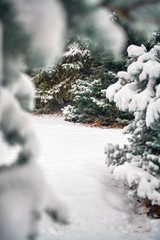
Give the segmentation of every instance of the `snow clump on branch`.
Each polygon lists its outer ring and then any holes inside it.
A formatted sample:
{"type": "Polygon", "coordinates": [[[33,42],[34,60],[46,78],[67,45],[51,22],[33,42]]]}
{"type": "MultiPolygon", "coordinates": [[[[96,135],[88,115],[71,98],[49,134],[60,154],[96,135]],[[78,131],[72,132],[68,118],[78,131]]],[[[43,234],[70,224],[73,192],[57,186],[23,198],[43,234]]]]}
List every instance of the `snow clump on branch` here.
{"type": "Polygon", "coordinates": [[[108,87],[106,91],[106,95],[109,100],[115,102],[117,107],[121,110],[126,110],[134,113],[135,119],[128,126],[124,128],[124,133],[131,134],[129,139],[130,145],[125,145],[124,147],[114,146],[110,144],[106,146],[105,151],[107,157],[106,162],[108,166],[114,165],[113,173],[116,179],[123,180],[130,188],[130,194],[141,200],[148,200],[152,202],[152,204],[156,204],[160,205],[160,157],[159,159],[160,151],[160,112],[159,108],[160,104],[160,45],[155,45],[148,53],[143,44],[141,47],[132,45],[128,47],[128,54],[131,58],[132,63],[128,67],[126,72],[120,72],[117,74],[119,79],[116,83],[108,87]]]}
{"type": "Polygon", "coordinates": [[[35,238],[38,232],[38,224],[43,212],[47,212],[52,219],[61,222],[65,222],[65,211],[61,203],[57,200],[52,191],[46,182],[40,169],[36,163],[39,151],[39,144],[33,127],[32,126],[30,117],[27,112],[33,111],[34,107],[34,94],[35,88],[29,76],[25,73],[27,69],[37,66],[45,65],[55,61],[55,59],[61,52],[63,48],[63,43],[65,24],[63,11],[61,5],[56,1],[46,0],[48,1],[36,0],[31,1],[5,0],[0,3],[1,12],[0,29],[0,127],[2,132],[4,141],[9,145],[19,145],[19,150],[17,158],[14,163],[0,166],[0,236],[1,240],[27,240],[35,238]]]}

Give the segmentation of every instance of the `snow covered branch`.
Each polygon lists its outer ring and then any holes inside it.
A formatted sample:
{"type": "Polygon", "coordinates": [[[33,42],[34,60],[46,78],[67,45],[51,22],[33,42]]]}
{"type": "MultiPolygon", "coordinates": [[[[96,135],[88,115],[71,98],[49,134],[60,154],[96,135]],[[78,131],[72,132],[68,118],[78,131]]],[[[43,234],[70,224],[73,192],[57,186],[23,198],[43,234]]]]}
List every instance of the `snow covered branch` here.
{"type": "Polygon", "coordinates": [[[65,29],[64,17],[62,8],[57,1],[39,1],[35,0],[31,1],[5,0],[0,3],[1,14],[0,31],[0,97],[0,128],[2,132],[4,140],[11,146],[18,145],[19,149],[18,155],[13,164],[0,166],[0,189],[1,193],[0,200],[0,236],[1,240],[26,240],[35,238],[38,232],[38,223],[42,213],[46,211],[54,220],[64,222],[65,211],[59,203],[46,182],[40,169],[36,163],[39,151],[38,141],[33,127],[31,121],[30,117],[27,112],[33,111],[34,107],[34,93],[35,89],[30,77],[25,72],[28,67],[33,67],[40,64],[47,64],[58,56],[63,48],[64,29],[65,29]],[[52,27],[55,22],[56,27],[52,27]]]}
{"type": "Polygon", "coordinates": [[[160,96],[159,92],[160,88],[160,45],[155,45],[148,53],[144,46],[139,47],[132,45],[128,47],[128,54],[131,58],[132,62],[128,67],[127,72],[118,72],[118,82],[108,88],[106,94],[110,101],[114,101],[119,109],[134,112],[135,117],[134,121],[125,128],[123,132],[131,134],[129,140],[131,144],[122,148],[118,146],[114,146],[111,144],[106,146],[107,164],[110,165],[115,165],[114,175],[116,179],[125,181],[131,189],[129,193],[139,199],[150,200],[154,204],[160,205],[160,161],[159,157],[160,137],[159,131],[160,127],[160,113],[159,108],[160,100],[160,96]]]}

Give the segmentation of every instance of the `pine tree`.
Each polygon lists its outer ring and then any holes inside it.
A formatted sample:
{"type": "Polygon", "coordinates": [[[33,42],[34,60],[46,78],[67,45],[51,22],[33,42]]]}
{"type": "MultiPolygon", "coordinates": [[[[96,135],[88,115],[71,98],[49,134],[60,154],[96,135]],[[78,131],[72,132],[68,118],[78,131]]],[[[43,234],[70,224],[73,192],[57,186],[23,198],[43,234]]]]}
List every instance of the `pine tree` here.
{"type": "MultiPolygon", "coordinates": [[[[75,106],[68,106],[63,109],[63,113],[65,114],[67,120],[78,122],[89,123],[94,123],[100,125],[114,125],[112,124],[121,125],[125,125],[132,117],[130,113],[130,115],[120,111],[116,108],[115,104],[111,103],[106,100],[105,93],[105,89],[110,85],[116,81],[116,77],[113,71],[109,71],[108,69],[114,69],[118,67],[114,62],[118,62],[109,56],[104,55],[103,59],[99,51],[96,56],[97,49],[91,54],[90,75],[84,79],[78,79],[73,86],[72,89],[74,96],[75,106]]],[[[120,65],[123,63],[119,63],[119,67],[120,69],[120,65]]]]}
{"type": "Polygon", "coordinates": [[[122,148],[110,144],[106,146],[107,164],[116,166],[114,172],[117,179],[122,179],[130,186],[130,194],[141,200],[150,201],[154,204],[160,205],[160,161],[159,156],[160,152],[159,148],[160,140],[159,128],[160,130],[160,113],[159,109],[160,97],[160,66],[159,62],[160,58],[160,46],[156,45],[148,52],[144,46],[139,47],[132,45],[128,47],[128,55],[132,58],[132,62],[128,67],[126,72],[118,72],[119,81],[107,89],[107,96],[110,100],[114,100],[118,108],[122,110],[127,110],[130,112],[134,112],[135,117],[132,123],[127,126],[124,131],[132,135],[129,139],[130,145],[126,145],[122,148]]]}
{"type": "Polygon", "coordinates": [[[71,90],[72,86],[78,78],[83,78],[89,74],[90,68],[90,54],[89,50],[81,47],[77,40],[68,45],[61,59],[55,67],[44,68],[34,76],[33,81],[35,82],[37,90],[36,99],[36,111],[39,113],[49,113],[54,112],[61,109],[63,104],[67,104],[67,102],[72,101],[74,96],[71,90]]]}

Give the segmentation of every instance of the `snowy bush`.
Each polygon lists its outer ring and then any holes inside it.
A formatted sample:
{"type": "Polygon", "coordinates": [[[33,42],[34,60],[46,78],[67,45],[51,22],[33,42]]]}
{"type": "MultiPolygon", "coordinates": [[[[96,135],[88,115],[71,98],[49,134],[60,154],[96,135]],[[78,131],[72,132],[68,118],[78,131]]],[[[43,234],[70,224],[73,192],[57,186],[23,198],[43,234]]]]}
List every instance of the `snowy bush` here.
{"type": "Polygon", "coordinates": [[[38,224],[43,212],[46,212],[52,219],[63,222],[65,213],[64,215],[63,207],[59,203],[46,182],[41,171],[36,162],[39,151],[38,141],[31,123],[31,119],[27,112],[32,112],[34,108],[34,94],[35,88],[29,76],[25,73],[29,67],[43,64],[45,65],[54,61],[56,56],[59,55],[63,48],[63,40],[65,26],[62,7],[55,1],[39,1],[35,0],[31,1],[5,0],[0,2],[1,17],[0,24],[0,105],[0,129],[2,133],[4,141],[9,145],[14,146],[19,146],[18,155],[13,164],[0,165],[0,240],[28,240],[35,239],[38,232],[38,224]],[[56,20],[56,27],[54,27],[54,34],[50,29],[56,20]],[[54,53],[51,53],[50,48],[52,48],[54,53]]]}
{"type": "Polygon", "coordinates": [[[130,112],[133,112],[135,117],[133,122],[126,127],[123,132],[131,134],[129,139],[130,145],[121,148],[118,146],[107,145],[105,151],[107,155],[107,159],[106,163],[109,165],[115,165],[114,176],[118,179],[125,181],[129,185],[131,194],[138,198],[146,200],[146,199],[150,200],[152,204],[156,204],[160,205],[160,160],[159,156],[160,152],[160,112],[159,108],[160,98],[160,46],[156,45],[148,52],[144,46],[139,47],[132,45],[128,47],[128,54],[131,58],[132,62],[128,67],[126,72],[119,72],[118,75],[119,80],[108,88],[106,92],[106,95],[109,100],[115,102],[117,107],[121,110],[126,110],[130,112]]]}
{"type": "Polygon", "coordinates": [[[36,111],[39,113],[50,113],[56,110],[58,106],[62,106],[65,103],[73,100],[74,95],[71,89],[75,82],[79,78],[84,78],[84,76],[88,70],[90,63],[90,51],[82,47],[77,41],[74,41],[68,45],[61,59],[55,67],[49,68],[42,68],[41,72],[36,74],[33,79],[36,85],[36,111]]]}
{"type": "Polygon", "coordinates": [[[111,83],[115,82],[115,75],[112,71],[107,71],[103,65],[98,67],[98,70],[94,65],[94,71],[92,68],[92,72],[89,77],[83,80],[81,79],[76,80],[75,84],[72,87],[72,91],[74,96],[73,100],[77,104],[73,107],[68,106],[63,109],[64,116],[65,115],[67,120],[86,123],[92,123],[100,125],[107,125],[116,124],[120,126],[122,125],[126,125],[126,123],[131,116],[128,115],[118,110],[113,103],[109,103],[106,99],[105,94],[105,90],[111,83]],[[103,77],[100,76],[103,75],[103,77]],[[97,74],[98,71],[98,76],[97,74]]]}

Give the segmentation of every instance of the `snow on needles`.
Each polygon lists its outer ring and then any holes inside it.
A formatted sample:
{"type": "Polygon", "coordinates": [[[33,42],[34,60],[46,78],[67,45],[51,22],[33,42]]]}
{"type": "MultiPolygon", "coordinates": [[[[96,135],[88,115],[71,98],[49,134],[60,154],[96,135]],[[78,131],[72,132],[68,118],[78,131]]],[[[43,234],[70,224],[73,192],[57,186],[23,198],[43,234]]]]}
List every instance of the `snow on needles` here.
{"type": "Polygon", "coordinates": [[[90,55],[90,51],[85,49],[83,50],[80,48],[79,43],[75,42],[71,43],[73,44],[69,44],[68,48],[68,52],[67,50],[63,55],[65,57],[71,56],[75,57],[74,56],[79,54],[80,55],[83,57],[87,55],[88,56],[90,55]]]}
{"type": "Polygon", "coordinates": [[[111,101],[115,101],[118,108],[122,110],[128,110],[131,112],[146,110],[147,111],[146,118],[146,122],[147,126],[151,126],[159,117],[158,103],[159,95],[159,86],[156,87],[157,80],[160,76],[160,64],[157,57],[160,52],[160,46],[154,46],[147,54],[144,46],[139,47],[132,45],[128,47],[128,55],[134,59],[137,58],[137,60],[128,66],[127,72],[119,72],[118,75],[119,80],[114,84],[107,88],[106,94],[107,98],[111,101]],[[145,82],[148,82],[144,89],[143,84],[145,87],[145,82]],[[142,85],[140,92],[139,90],[139,86],[142,85]],[[129,83],[127,82],[132,81],[129,83]]]}
{"type": "Polygon", "coordinates": [[[152,202],[152,204],[156,204],[160,205],[160,195],[159,188],[160,190],[159,171],[159,144],[160,104],[160,81],[159,83],[160,75],[160,46],[155,45],[148,53],[143,45],[140,47],[132,45],[128,48],[128,54],[131,58],[132,62],[128,67],[126,72],[118,72],[118,82],[107,88],[106,95],[110,101],[114,101],[120,110],[127,111],[134,113],[135,119],[124,129],[125,133],[129,133],[132,135],[129,139],[131,145],[125,145],[122,149],[118,146],[109,145],[107,144],[105,152],[107,156],[106,159],[107,166],[115,165],[113,172],[116,179],[124,181],[130,188],[130,194],[139,199],[148,200],[152,202]]]}
{"type": "MultiPolygon", "coordinates": [[[[160,183],[158,179],[157,178],[153,176],[148,174],[148,172],[144,171],[143,170],[143,169],[138,168],[132,164],[127,162],[125,162],[125,163],[114,170],[114,175],[115,179],[120,180],[126,181],[126,179],[129,186],[129,187],[133,188],[137,185],[138,185],[138,189],[137,192],[138,196],[144,199],[146,198],[151,199],[152,199],[152,203],[160,204],[160,193],[159,193],[154,189],[158,189],[160,187],[160,183]]],[[[134,191],[130,191],[130,195],[134,195],[134,191]]]]}

